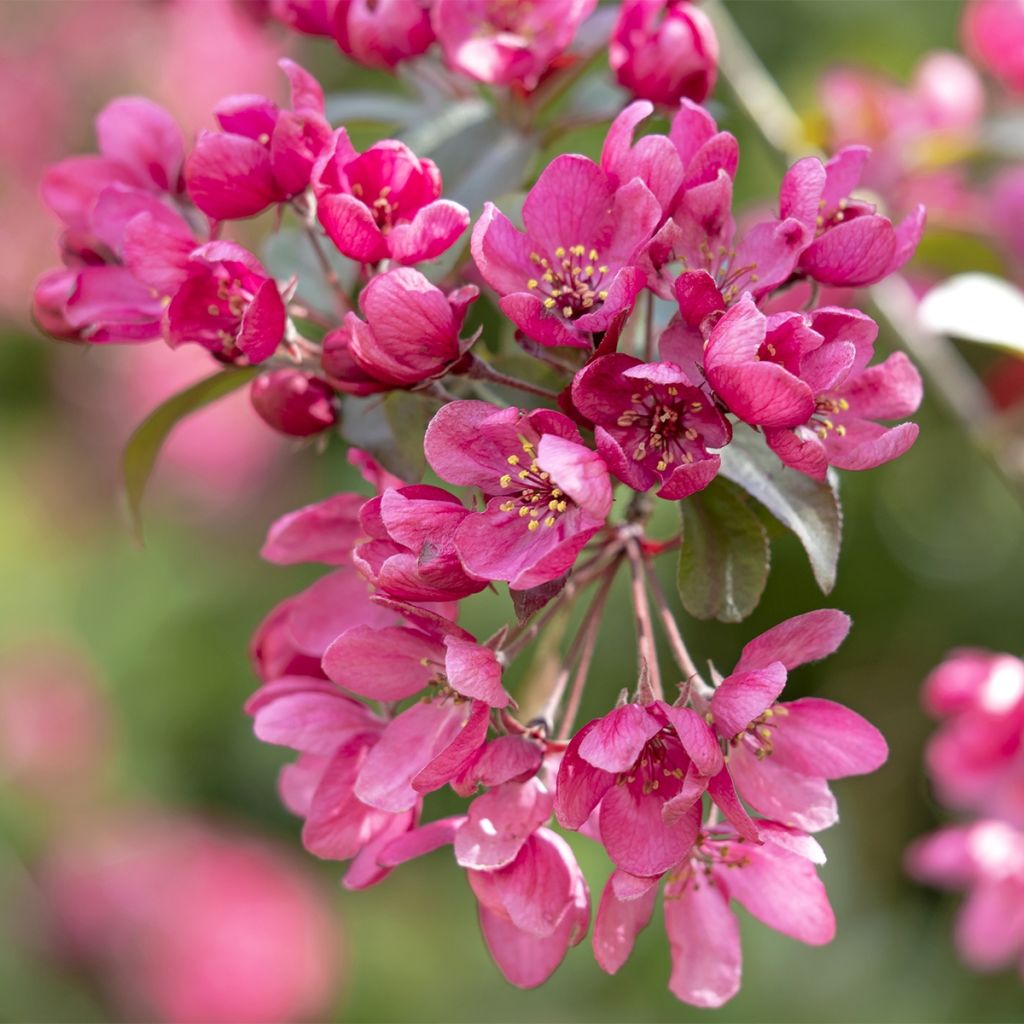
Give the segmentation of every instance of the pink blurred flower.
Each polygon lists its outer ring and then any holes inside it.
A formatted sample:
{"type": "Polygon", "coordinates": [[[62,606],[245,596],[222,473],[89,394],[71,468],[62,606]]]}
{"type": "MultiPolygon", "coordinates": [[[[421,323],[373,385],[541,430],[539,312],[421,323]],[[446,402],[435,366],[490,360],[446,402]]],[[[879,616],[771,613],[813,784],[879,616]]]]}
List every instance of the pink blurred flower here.
{"type": "Polygon", "coordinates": [[[543,408],[527,413],[515,408],[500,409],[480,401],[454,401],[442,407],[428,426],[424,446],[428,461],[441,478],[458,485],[479,487],[488,499],[485,511],[468,516],[455,531],[455,546],[467,571],[480,578],[507,581],[513,589],[526,589],[557,578],[569,569],[588,540],[604,525],[613,499],[607,470],[601,456],[583,446],[577,427],[566,416],[543,408]]]}
{"type": "Polygon", "coordinates": [[[309,35],[330,37],[334,35],[334,13],[338,0],[269,0],[269,15],[295,31],[309,35]]]}
{"type": "Polygon", "coordinates": [[[609,62],[618,82],[635,96],[671,107],[683,98],[700,103],[712,92],[717,74],[718,44],[712,25],[702,10],[686,0],[624,0],[609,45],[609,62]]]}
{"type": "Polygon", "coordinates": [[[335,393],[331,387],[313,374],[287,368],[283,368],[260,376],[250,385],[250,398],[254,409],[265,422],[276,430],[288,436],[305,437],[320,433],[334,425],[339,415],[334,403],[335,393]]]}
{"type": "Polygon", "coordinates": [[[907,869],[918,880],[940,886],[967,890],[967,898],[957,917],[955,940],[961,956],[973,970],[992,971],[1016,962],[1020,974],[1024,978],[1024,834],[1001,820],[981,820],[966,826],[947,827],[916,841],[907,852],[907,869]]]}
{"type": "Polygon", "coordinates": [[[375,263],[388,258],[404,265],[434,259],[450,248],[469,225],[469,212],[458,204],[440,198],[442,189],[441,175],[433,161],[418,158],[403,143],[392,140],[379,141],[360,154],[354,149],[344,128],[337,130],[326,145],[313,171],[313,183],[317,201],[317,215],[327,234],[343,254],[364,263],[375,263]]]}
{"type": "Polygon", "coordinates": [[[1024,0],[971,0],[965,5],[961,30],[965,49],[1010,92],[1024,93],[1024,0]]]}
{"type": "Polygon", "coordinates": [[[580,25],[596,7],[596,0],[520,0],[512,4],[504,0],[444,0],[432,6],[432,24],[448,65],[453,69],[477,81],[495,85],[513,85],[531,92],[572,41],[580,25]]]}
{"type": "Polygon", "coordinates": [[[372,67],[392,69],[400,62],[423,54],[435,40],[430,17],[431,0],[337,0],[334,9],[334,37],[341,51],[357,62],[372,67]]]}
{"type": "Polygon", "coordinates": [[[129,1016],[172,1022],[272,1022],[306,1019],[323,1012],[337,981],[338,933],[317,886],[271,845],[186,818],[127,818],[68,835],[51,852],[42,883],[62,944],[94,969],[129,1016]]]}
{"type": "Polygon", "coordinates": [[[1000,172],[990,184],[988,210],[992,229],[1016,263],[1019,273],[1024,274],[1024,164],[1017,164],[1000,172]]]}
{"type": "Polygon", "coordinates": [[[522,217],[526,233],[520,231],[491,203],[487,203],[472,235],[472,255],[484,279],[501,296],[500,307],[527,337],[543,345],[591,348],[595,335],[608,329],[619,314],[628,315],[647,278],[637,261],[661,218],[660,204],[644,183],[636,178],[616,188],[603,170],[585,157],[568,154],[556,157],[542,173],[524,201],[522,217]]]}

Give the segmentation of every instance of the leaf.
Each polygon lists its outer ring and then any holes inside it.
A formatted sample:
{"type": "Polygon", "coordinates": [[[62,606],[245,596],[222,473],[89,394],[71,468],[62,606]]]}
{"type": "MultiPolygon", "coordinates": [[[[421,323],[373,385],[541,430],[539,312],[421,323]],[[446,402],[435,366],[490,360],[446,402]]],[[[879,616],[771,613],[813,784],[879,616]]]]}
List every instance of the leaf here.
{"type": "Polygon", "coordinates": [[[747,617],[758,604],[766,584],[770,562],[770,548],[767,531],[738,488],[719,478],[703,491],[680,502],[683,533],[678,569],[677,585],[684,608],[697,618],[737,623],[747,617]]]}
{"type": "Polygon", "coordinates": [[[141,500],[162,446],[176,425],[189,414],[245,385],[260,372],[259,366],[223,371],[200,381],[162,403],[139,425],[128,440],[122,458],[123,481],[132,530],[137,540],[142,543],[141,500]]]}
{"type": "Polygon", "coordinates": [[[405,391],[395,391],[383,396],[356,397],[346,395],[342,400],[341,436],[350,444],[366,451],[379,461],[388,471],[411,483],[421,480],[426,468],[426,462],[423,450],[423,438],[427,424],[440,404],[434,399],[422,394],[405,391]]]}
{"type": "Polygon", "coordinates": [[[954,276],[933,288],[924,296],[918,308],[919,321],[933,332],[1008,349],[1019,354],[1024,353],[1024,292],[1002,278],[982,273],[968,273],[954,276]]]}
{"type": "Polygon", "coordinates": [[[738,485],[761,504],[785,527],[796,535],[807,553],[816,581],[824,593],[829,593],[834,586],[841,543],[842,513],[837,493],[828,482],[816,480],[783,465],[758,434],[737,424],[732,443],[720,452],[721,464],[720,475],[738,485]]]}
{"type": "Polygon", "coordinates": [[[399,93],[385,93],[365,91],[347,91],[342,93],[330,94],[325,99],[326,119],[335,125],[365,124],[401,128],[414,124],[424,116],[425,106],[422,101],[405,96],[399,93]]]}

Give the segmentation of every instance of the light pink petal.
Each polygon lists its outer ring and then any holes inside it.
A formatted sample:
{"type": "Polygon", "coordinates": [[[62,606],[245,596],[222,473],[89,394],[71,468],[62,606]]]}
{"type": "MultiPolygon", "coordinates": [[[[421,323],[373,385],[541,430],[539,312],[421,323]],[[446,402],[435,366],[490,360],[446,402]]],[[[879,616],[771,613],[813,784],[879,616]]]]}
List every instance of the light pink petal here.
{"type": "Polygon", "coordinates": [[[484,206],[483,212],[472,233],[471,248],[473,258],[484,280],[501,296],[525,290],[529,280],[536,275],[535,264],[531,260],[532,245],[529,239],[512,224],[493,204],[488,202],[484,206]]]}
{"type": "Polygon", "coordinates": [[[603,461],[597,453],[575,442],[553,434],[545,434],[540,440],[537,449],[537,462],[543,470],[549,472],[560,488],[587,513],[597,519],[602,520],[608,515],[612,501],[611,485],[607,469],[603,461]]]}
{"type": "Polygon", "coordinates": [[[826,479],[829,463],[825,447],[820,438],[810,430],[782,428],[765,428],[763,432],[768,446],[779,458],[783,463],[793,469],[822,481],[826,479]]]}
{"type": "Polygon", "coordinates": [[[507,735],[498,737],[484,747],[477,758],[464,771],[461,777],[453,783],[453,788],[463,796],[472,795],[478,784],[487,787],[493,787],[509,781],[525,781],[539,771],[543,758],[543,752],[538,744],[522,736],[507,735]]]}
{"type": "Polygon", "coordinates": [[[991,970],[999,968],[1019,957],[1024,949],[1024,887],[1019,879],[1005,878],[985,880],[970,891],[957,919],[955,933],[957,946],[970,966],[978,970],[991,970]]]}
{"type": "Polygon", "coordinates": [[[366,263],[375,263],[389,255],[387,244],[368,208],[359,200],[349,194],[328,194],[318,201],[317,216],[327,235],[341,253],[355,260],[366,263]]]}
{"type": "Polygon", "coordinates": [[[580,924],[568,914],[560,927],[549,935],[539,937],[516,927],[513,923],[480,904],[479,917],[482,934],[493,959],[508,982],[520,988],[529,989],[543,984],[559,966],[570,944],[571,935],[580,924]]]}
{"type": "Polygon", "coordinates": [[[814,396],[807,384],[791,374],[782,366],[769,362],[752,362],[748,364],[721,366],[709,373],[709,380],[730,411],[745,422],[762,427],[792,427],[807,422],[815,410],[814,396]]]}
{"type": "Polygon", "coordinates": [[[725,817],[741,836],[753,842],[761,842],[761,837],[758,827],[748,814],[737,794],[727,768],[723,769],[708,781],[708,793],[725,817]]]}
{"type": "Polygon", "coordinates": [[[683,816],[670,823],[663,821],[662,810],[665,802],[655,790],[648,795],[637,792],[637,787],[624,782],[612,786],[602,799],[599,819],[600,835],[609,856],[617,867],[632,874],[647,876],[658,875],[679,864],[690,850],[700,828],[701,806],[698,800],[683,816]]]}
{"type": "Polygon", "coordinates": [[[388,817],[362,803],[354,794],[353,787],[361,765],[365,762],[368,746],[376,737],[357,736],[345,743],[328,762],[311,800],[302,835],[303,844],[306,849],[324,859],[346,860],[354,856],[380,826],[386,823],[388,817]]]}
{"type": "Polygon", "coordinates": [[[702,774],[712,776],[721,770],[723,763],[721,749],[712,729],[698,713],[690,708],[673,707],[662,702],[659,706],[678,735],[684,749],[702,774]]]}
{"type": "Polygon", "coordinates": [[[635,899],[620,899],[616,892],[615,881],[616,871],[609,879],[603,891],[594,927],[592,941],[595,958],[599,966],[609,974],[615,974],[628,960],[638,935],[650,922],[658,892],[656,885],[648,888],[635,899]]]}
{"type": "Polygon", "coordinates": [[[418,210],[410,222],[395,225],[389,234],[387,241],[392,258],[399,263],[407,265],[435,259],[448,250],[459,238],[469,225],[470,219],[469,213],[463,206],[448,200],[438,200],[418,210]]]}
{"type": "Polygon", "coordinates": [[[172,193],[177,192],[184,154],[184,144],[181,130],[167,111],[156,103],[140,97],[122,97],[108,104],[96,117],[96,136],[102,154],[132,169],[139,177],[150,181],[158,189],[172,193]]]}
{"type": "Polygon", "coordinates": [[[395,620],[392,614],[369,600],[370,592],[365,580],[351,566],[345,565],[324,576],[294,598],[288,620],[288,628],[292,642],[303,653],[320,658],[333,641],[346,630],[361,625],[379,627],[389,625],[395,620]]]}
{"type": "Polygon", "coordinates": [[[203,132],[186,161],[185,174],[189,195],[201,210],[216,221],[249,217],[261,212],[278,199],[272,175],[269,151],[256,140],[237,135],[203,132]]]}
{"type": "Polygon", "coordinates": [[[460,815],[436,820],[404,833],[384,846],[378,856],[378,862],[384,867],[394,867],[430,853],[452,843],[458,829],[466,819],[460,815]]]}
{"type": "Polygon", "coordinates": [[[765,668],[774,662],[781,662],[789,671],[803,664],[824,658],[839,648],[849,631],[852,620],[843,612],[832,609],[823,609],[790,618],[763,633],[745,645],[735,671],[747,672],[765,668]]]}
{"type": "Polygon", "coordinates": [[[742,744],[733,750],[729,762],[729,771],[738,792],[746,802],[767,818],[808,832],[816,832],[832,826],[838,819],[837,805],[825,779],[796,773],[774,762],[771,755],[759,760],[742,744]]]}
{"type": "Polygon", "coordinates": [[[329,756],[354,733],[364,732],[375,723],[372,716],[365,706],[338,693],[331,694],[319,689],[310,688],[282,695],[254,712],[253,733],[263,742],[286,746],[299,751],[329,756]]]}
{"type": "Polygon", "coordinates": [[[367,843],[357,853],[342,878],[342,886],[349,891],[359,891],[377,884],[389,875],[392,869],[380,863],[380,853],[396,839],[415,827],[418,816],[418,807],[387,817],[367,843]]]}
{"type": "Polygon", "coordinates": [[[267,278],[259,287],[243,314],[237,341],[238,346],[252,364],[261,363],[273,355],[284,336],[286,317],[285,308],[275,281],[267,278]]]}
{"type": "Polygon", "coordinates": [[[868,420],[848,419],[846,423],[846,433],[840,437],[835,431],[830,432],[825,441],[825,447],[830,463],[838,468],[853,471],[867,470],[888,462],[904,454],[916,441],[920,429],[913,423],[904,423],[892,428],[885,428],[868,420]]]}
{"type": "Polygon", "coordinates": [[[367,500],[359,494],[344,493],[304,507],[280,517],[272,524],[260,553],[265,560],[281,565],[309,562],[319,562],[331,565],[345,564],[351,556],[353,546],[362,534],[358,512],[367,500]]]}
{"type": "Polygon", "coordinates": [[[830,228],[809,245],[801,255],[800,266],[820,283],[852,287],[875,283],[894,269],[896,245],[896,236],[891,223],[882,217],[867,215],[854,218],[830,228]]]}
{"type": "Polygon", "coordinates": [[[527,234],[544,248],[544,255],[553,258],[555,249],[561,246],[568,248],[575,245],[596,246],[608,228],[613,192],[603,171],[592,161],[578,154],[563,154],[554,158],[543,171],[524,201],[522,215],[527,234]]]}
{"type": "Polygon", "coordinates": [[[456,637],[448,637],[445,641],[445,673],[452,688],[462,695],[482,702],[494,708],[503,708],[509,705],[510,697],[502,685],[502,670],[494,651],[473,641],[466,641],[456,637]]]}
{"type": "Polygon", "coordinates": [[[882,766],[888,756],[888,747],[882,734],[860,715],[837,703],[817,698],[804,698],[790,703],[780,704],[776,710],[779,717],[772,720],[773,759],[776,763],[799,773],[833,779],[873,772],[882,766]]]}
{"type": "Polygon", "coordinates": [[[563,756],[558,771],[555,799],[555,812],[558,822],[565,828],[576,830],[582,826],[615,781],[614,774],[596,769],[580,756],[579,749],[589,733],[599,724],[598,720],[586,725],[574,736],[563,756]]]}
{"type": "Polygon", "coordinates": [[[507,783],[476,798],[470,805],[467,819],[454,836],[454,849],[457,862],[466,869],[491,870],[504,867],[514,860],[531,834],[551,817],[554,797],[534,778],[525,783],[507,783]]]}
{"type": "Polygon", "coordinates": [[[323,654],[322,667],[327,676],[338,685],[356,694],[376,700],[401,700],[422,690],[443,671],[444,648],[441,643],[418,630],[401,627],[374,628],[366,626],[356,626],[335,639],[323,654]]]}
{"type": "MultiPolygon", "coordinates": [[[[748,363],[754,360],[766,338],[767,318],[757,308],[750,296],[746,294],[718,320],[707,342],[705,354],[705,365],[709,372],[721,367],[748,363]]],[[[686,285],[676,284],[676,296],[685,317],[696,326],[704,318],[701,314],[707,305],[715,305],[706,278],[686,275],[686,285]],[[698,303],[696,312],[690,307],[693,302],[698,303]]]]}
{"type": "Polygon", "coordinates": [[[713,695],[710,704],[717,733],[729,740],[744,731],[750,723],[773,704],[785,686],[787,675],[785,666],[776,660],[761,668],[733,673],[722,682],[713,695]]]}
{"type": "Polygon", "coordinates": [[[849,402],[853,415],[867,419],[895,419],[912,414],[917,411],[923,396],[923,388],[920,374],[904,353],[898,352],[891,355],[883,362],[865,370],[849,381],[838,393],[849,402]]]}
{"type": "Polygon", "coordinates": [[[624,772],[631,768],[639,757],[647,742],[661,730],[662,723],[645,708],[637,704],[625,704],[596,721],[578,746],[579,756],[593,766],[607,772],[616,773],[624,772]]]}
{"type": "Polygon", "coordinates": [[[473,759],[485,741],[490,721],[490,707],[482,701],[473,701],[468,715],[455,734],[412,779],[412,786],[417,792],[426,793],[440,788],[459,775],[473,759]]]}

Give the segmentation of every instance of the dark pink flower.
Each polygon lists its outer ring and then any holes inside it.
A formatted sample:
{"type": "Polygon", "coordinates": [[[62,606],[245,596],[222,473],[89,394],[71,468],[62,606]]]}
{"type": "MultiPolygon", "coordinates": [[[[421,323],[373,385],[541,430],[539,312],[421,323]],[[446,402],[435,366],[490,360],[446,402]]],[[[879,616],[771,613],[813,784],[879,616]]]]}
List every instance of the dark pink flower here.
{"type": "Polygon", "coordinates": [[[716,393],[740,420],[763,427],[767,443],[787,465],[822,480],[830,464],[848,470],[869,469],[900,456],[913,444],[919,430],[909,422],[888,429],[875,422],[879,419],[895,419],[915,412],[923,396],[920,375],[903,353],[895,353],[882,363],[868,367],[878,326],[861,312],[824,306],[810,314],[783,313],[765,316],[746,295],[712,329],[704,351],[704,372],[716,393]]]}
{"type": "Polygon", "coordinates": [[[717,73],[718,43],[712,26],[706,15],[695,4],[682,0],[624,0],[609,45],[609,62],[618,82],[637,97],[671,107],[683,98],[701,103],[712,91],[717,73]]]}
{"type": "Polygon", "coordinates": [[[428,426],[424,446],[428,461],[441,478],[458,485],[479,487],[488,499],[485,511],[468,516],[455,531],[455,547],[468,573],[486,579],[507,581],[513,589],[527,589],[557,578],[569,569],[588,540],[603,526],[613,501],[607,468],[599,455],[583,446],[578,430],[566,416],[543,408],[526,414],[517,408],[499,409],[482,401],[455,401],[441,408],[428,426]]]}
{"type": "Polygon", "coordinates": [[[334,36],[339,47],[347,56],[366,66],[392,69],[400,62],[423,54],[435,40],[430,18],[431,0],[338,0],[334,9],[334,36]]]}
{"type": "Polygon", "coordinates": [[[457,203],[441,199],[442,182],[439,170],[431,160],[418,158],[401,142],[386,140],[376,143],[360,154],[354,149],[344,128],[331,137],[312,172],[319,220],[329,237],[343,254],[364,263],[376,263],[387,258],[406,265],[434,259],[450,248],[469,225],[469,212],[457,203]]]}
{"type": "Polygon", "coordinates": [[[1011,93],[1024,93],[1024,2],[1020,0],[971,0],[965,5],[961,30],[964,48],[1011,93]]]}
{"type": "Polygon", "coordinates": [[[354,313],[347,313],[342,326],[331,333],[324,341],[324,367],[341,390],[361,394],[420,385],[444,374],[463,357],[471,342],[461,340],[460,334],[469,304],[476,299],[479,291],[472,285],[463,286],[446,295],[417,271],[410,268],[399,268],[374,277],[360,295],[360,306],[366,320],[361,319],[354,313]]]}
{"type": "Polygon", "coordinates": [[[363,506],[360,515],[362,529],[369,539],[355,548],[355,563],[367,579],[384,594],[404,601],[458,601],[485,588],[486,581],[466,574],[455,549],[455,533],[471,512],[454,495],[440,488],[427,485],[415,485],[386,491],[363,506]]]}
{"type": "Polygon", "coordinates": [[[923,698],[926,709],[943,723],[929,742],[926,753],[927,766],[939,798],[953,808],[1001,817],[1019,826],[1024,826],[1024,788],[1020,782],[1024,774],[1024,663],[1011,655],[968,649],[955,650],[924,682],[923,698]]]}
{"type": "Polygon", "coordinates": [[[700,830],[702,809],[701,799],[710,778],[722,771],[722,753],[709,727],[695,711],[657,701],[649,705],[626,704],[584,726],[571,741],[561,761],[557,776],[555,812],[561,826],[579,830],[597,810],[597,834],[617,868],[638,876],[661,875],[685,859],[700,830]]]}
{"type": "Polygon", "coordinates": [[[606,331],[618,314],[631,310],[638,294],[644,289],[646,276],[637,261],[661,218],[661,205],[644,183],[635,178],[617,189],[603,170],[583,156],[568,154],[556,157],[542,173],[523,204],[524,233],[518,230],[492,203],[487,203],[472,235],[472,254],[483,278],[501,295],[500,307],[527,337],[541,344],[591,348],[595,334],[606,331]]]}
{"type": "Polygon", "coordinates": [[[851,193],[860,180],[871,150],[863,146],[851,146],[843,149],[825,164],[813,157],[802,159],[792,166],[784,177],[780,191],[780,216],[799,220],[810,233],[812,239],[800,255],[799,270],[821,283],[840,286],[865,286],[876,282],[896,271],[911,258],[924,230],[925,208],[919,205],[897,227],[886,217],[876,214],[874,204],[851,198],[851,193]]]}
{"type": "Polygon", "coordinates": [[[826,781],[876,771],[887,759],[888,749],[882,734],[863,718],[842,705],[819,698],[803,698],[789,703],[777,703],[791,669],[834,652],[849,630],[849,617],[836,610],[821,610],[790,618],[747,643],[733,672],[720,683],[707,703],[696,693],[693,699],[698,711],[709,713],[714,731],[727,750],[726,765],[720,776],[709,783],[710,791],[727,818],[742,835],[756,839],[765,822],[753,823],[734,796],[732,789],[758,812],[778,823],[813,832],[829,827],[837,820],[836,803],[826,781]]]}
{"type": "Polygon", "coordinates": [[[270,16],[295,31],[308,35],[333,37],[334,33],[334,11],[338,0],[269,0],[269,12],[270,16]]]}
{"type": "Polygon", "coordinates": [[[339,416],[334,403],[335,393],[324,381],[312,374],[294,369],[284,368],[259,376],[250,387],[250,396],[253,407],[262,419],[276,430],[289,436],[304,437],[320,433],[332,426],[339,416]]]}
{"type": "Polygon", "coordinates": [[[449,67],[475,80],[493,85],[513,85],[530,92],[572,41],[580,25],[596,6],[596,0],[521,0],[513,4],[504,0],[445,0],[432,6],[432,25],[449,67]]]}
{"type": "Polygon", "coordinates": [[[575,376],[572,387],[573,404],[580,413],[595,424],[596,447],[613,474],[640,492],[660,484],[658,496],[677,501],[707,486],[717,473],[721,459],[706,450],[725,446],[732,436],[730,427],[708,395],[693,384],[682,370],[670,362],[648,363],[620,352],[596,358],[575,376]]]}
{"type": "Polygon", "coordinates": [[[323,94],[318,82],[297,64],[285,58],[279,62],[291,85],[291,109],[283,110],[267,97],[252,95],[233,96],[220,102],[214,112],[223,132],[202,131],[186,163],[185,174],[189,194],[197,207],[214,220],[238,219],[256,215],[275,203],[283,202],[303,192],[309,184],[314,162],[330,138],[330,127],[324,117],[323,94]]]}
{"type": "Polygon", "coordinates": [[[235,360],[243,357],[250,363],[261,363],[273,354],[284,337],[286,311],[276,283],[253,255],[238,245],[228,242],[210,242],[196,249],[190,257],[187,277],[172,299],[166,311],[166,338],[172,347],[195,341],[223,358],[235,360]]]}
{"type": "MultiPolygon", "coordinates": [[[[835,918],[815,866],[825,863],[824,853],[812,837],[768,822],[762,845],[753,845],[727,827],[710,828],[701,833],[690,854],[667,875],[664,893],[664,913],[672,960],[669,989],[681,1001],[701,1007],[719,1007],[735,995],[740,985],[741,957],[739,924],[729,905],[731,899],[772,929],[810,945],[824,945],[834,938],[835,918]]],[[[657,894],[658,878],[635,877],[620,870],[613,873],[603,893],[594,928],[593,942],[596,959],[602,968],[613,975],[627,961],[638,933],[649,923],[657,894]]]]}
{"type": "Polygon", "coordinates": [[[1024,834],[1004,821],[980,820],[968,826],[947,827],[916,841],[907,851],[907,869],[917,880],[944,887],[968,889],[967,898],[957,917],[955,936],[956,944],[965,962],[975,970],[990,971],[1015,963],[1024,977],[1024,834]]]}

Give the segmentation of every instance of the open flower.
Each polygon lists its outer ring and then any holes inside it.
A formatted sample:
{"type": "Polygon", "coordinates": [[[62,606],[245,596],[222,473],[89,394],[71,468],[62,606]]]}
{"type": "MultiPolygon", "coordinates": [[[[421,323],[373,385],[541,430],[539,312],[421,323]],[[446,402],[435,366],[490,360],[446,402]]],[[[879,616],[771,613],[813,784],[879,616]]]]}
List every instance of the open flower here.
{"type": "Polygon", "coordinates": [[[419,159],[405,144],[390,139],[376,143],[362,153],[355,151],[345,129],[338,129],[331,138],[312,172],[318,219],[341,253],[363,263],[376,263],[387,258],[406,265],[434,259],[451,247],[469,224],[469,212],[457,203],[441,199],[442,181],[438,167],[428,159],[419,159]]]}
{"type": "Polygon", "coordinates": [[[424,443],[428,461],[441,478],[458,485],[479,487],[488,499],[485,511],[467,517],[455,532],[455,547],[467,571],[480,578],[506,581],[515,589],[527,589],[559,577],[569,569],[588,540],[604,525],[612,500],[608,471],[600,455],[584,446],[576,426],[565,415],[544,409],[527,413],[515,408],[500,409],[479,401],[455,401],[439,409],[428,427],[424,443]]]}
{"type": "Polygon", "coordinates": [[[602,169],[585,157],[569,154],[554,158],[527,195],[522,211],[525,233],[520,231],[492,204],[487,202],[472,235],[472,255],[485,281],[499,293],[501,308],[527,337],[543,345],[591,348],[594,334],[606,331],[618,314],[630,311],[647,278],[637,263],[642,250],[662,217],[658,200],[638,178],[616,189],[602,169]]]}
{"type": "Polygon", "coordinates": [[[596,358],[575,376],[571,390],[575,408],[595,425],[597,449],[614,475],[635,489],[643,492],[659,484],[658,496],[673,500],[683,499],[708,485],[717,473],[721,460],[706,449],[723,447],[731,439],[731,429],[708,395],[693,384],[682,370],[670,362],[646,363],[621,352],[596,358]]]}

